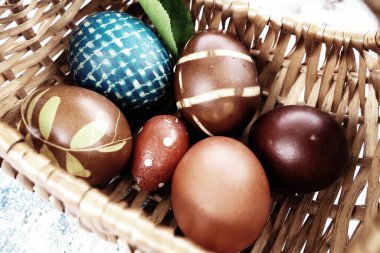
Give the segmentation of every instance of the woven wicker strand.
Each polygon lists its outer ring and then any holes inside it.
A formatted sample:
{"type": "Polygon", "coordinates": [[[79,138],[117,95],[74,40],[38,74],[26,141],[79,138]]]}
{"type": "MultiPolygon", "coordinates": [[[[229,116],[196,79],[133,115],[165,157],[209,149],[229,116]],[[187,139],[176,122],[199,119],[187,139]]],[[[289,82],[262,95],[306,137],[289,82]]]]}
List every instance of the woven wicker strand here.
{"type": "MultiPolygon", "coordinates": [[[[338,122],[343,124],[350,144],[350,158],[346,173],[330,187],[315,194],[296,195],[275,190],[271,191],[273,205],[270,218],[261,235],[247,252],[335,252],[380,252],[379,236],[380,224],[379,211],[380,188],[379,184],[380,168],[379,118],[380,74],[380,31],[356,33],[335,30],[330,27],[298,22],[290,18],[275,16],[257,9],[246,0],[186,0],[199,31],[208,28],[223,29],[235,35],[250,49],[259,71],[259,80],[263,90],[263,100],[250,125],[263,113],[282,105],[303,104],[319,108],[331,114],[338,122]],[[365,195],[365,202],[357,202],[361,194],[365,195]],[[355,231],[349,235],[350,228],[355,231]]],[[[176,223],[170,208],[170,196],[140,191],[131,178],[119,177],[103,189],[92,188],[84,182],[51,165],[50,161],[26,145],[21,135],[12,127],[22,98],[37,87],[72,83],[66,60],[66,50],[70,33],[83,18],[92,13],[109,9],[129,12],[145,21],[147,19],[137,1],[117,0],[100,1],[70,0],[55,1],[32,0],[27,4],[14,0],[0,1],[0,120],[0,155],[3,159],[1,168],[6,173],[17,180],[26,188],[35,192],[44,199],[50,201],[60,210],[71,214],[79,219],[81,226],[106,240],[118,243],[131,251],[156,252],[204,252],[200,248],[182,237],[174,234],[176,223]]],[[[243,143],[247,140],[248,127],[241,137],[243,143]]]]}
{"type": "Polygon", "coordinates": [[[0,153],[14,168],[21,168],[18,172],[27,175],[28,179],[34,182],[35,185],[41,185],[45,186],[48,193],[54,196],[59,196],[60,201],[65,203],[65,209],[69,209],[71,213],[76,213],[80,219],[81,225],[91,230],[95,229],[98,233],[105,234],[116,234],[125,238],[125,240],[133,246],[143,249],[152,249],[156,252],[200,252],[199,248],[184,240],[174,240],[174,235],[168,230],[163,228],[159,229],[154,229],[154,224],[143,218],[139,212],[131,209],[127,209],[121,204],[111,203],[105,195],[98,190],[94,189],[84,182],[66,173],[61,169],[53,167],[48,159],[41,155],[37,154],[28,146],[22,140],[22,136],[13,129],[8,126],[1,123],[2,130],[1,135],[3,141],[1,144],[0,153]]]}

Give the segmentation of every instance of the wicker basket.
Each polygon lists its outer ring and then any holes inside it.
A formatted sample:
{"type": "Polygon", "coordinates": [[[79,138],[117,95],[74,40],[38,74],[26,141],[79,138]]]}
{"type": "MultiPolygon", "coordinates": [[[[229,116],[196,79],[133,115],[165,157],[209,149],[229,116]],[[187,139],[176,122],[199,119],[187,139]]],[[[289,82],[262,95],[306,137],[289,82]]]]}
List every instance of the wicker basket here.
{"type": "MultiPolygon", "coordinates": [[[[259,80],[264,90],[264,99],[254,119],[276,106],[300,103],[320,108],[334,116],[339,123],[344,123],[347,137],[351,145],[349,167],[345,175],[328,188],[316,194],[296,195],[272,191],[273,206],[270,218],[260,237],[246,252],[299,252],[304,248],[306,252],[343,252],[349,248],[353,252],[379,252],[380,219],[373,221],[378,215],[380,191],[379,180],[380,171],[379,118],[380,74],[380,32],[356,33],[345,32],[305,23],[299,23],[292,19],[275,17],[257,10],[246,1],[220,0],[186,0],[196,22],[197,29],[222,28],[236,35],[251,51],[252,56],[256,61],[260,75],[259,80]],[[356,201],[364,188],[366,192],[365,203],[360,206],[356,201]],[[353,235],[348,234],[350,221],[357,221],[353,235]],[[362,240],[355,240],[362,232],[366,233],[362,240]]],[[[75,0],[32,0],[25,4],[16,0],[10,0],[0,6],[0,140],[0,154],[3,159],[1,168],[4,172],[15,178],[26,188],[53,202],[58,209],[76,216],[84,228],[107,240],[119,243],[131,249],[149,252],[203,252],[195,245],[174,233],[176,225],[170,207],[170,196],[138,191],[131,178],[121,177],[103,189],[92,188],[84,182],[51,165],[50,161],[26,145],[21,134],[11,127],[22,98],[35,87],[66,83],[70,81],[66,59],[66,48],[71,32],[82,18],[92,13],[109,9],[126,11],[146,20],[137,1],[119,0],[95,1],[75,0]]],[[[247,137],[243,133],[242,142],[247,137]]]]}

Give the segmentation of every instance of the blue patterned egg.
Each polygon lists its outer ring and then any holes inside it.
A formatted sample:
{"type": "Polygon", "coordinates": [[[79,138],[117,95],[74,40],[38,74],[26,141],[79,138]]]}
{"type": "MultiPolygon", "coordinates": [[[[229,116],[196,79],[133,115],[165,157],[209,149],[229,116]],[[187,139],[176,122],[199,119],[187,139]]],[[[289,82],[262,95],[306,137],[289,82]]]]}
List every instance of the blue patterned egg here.
{"type": "Polygon", "coordinates": [[[77,85],[93,90],[104,95],[116,104],[126,113],[132,113],[137,109],[150,109],[159,99],[165,95],[167,88],[171,81],[172,73],[172,65],[168,52],[154,32],[140,20],[126,13],[106,11],[88,17],[76,28],[69,43],[68,56],[69,68],[77,85]]]}

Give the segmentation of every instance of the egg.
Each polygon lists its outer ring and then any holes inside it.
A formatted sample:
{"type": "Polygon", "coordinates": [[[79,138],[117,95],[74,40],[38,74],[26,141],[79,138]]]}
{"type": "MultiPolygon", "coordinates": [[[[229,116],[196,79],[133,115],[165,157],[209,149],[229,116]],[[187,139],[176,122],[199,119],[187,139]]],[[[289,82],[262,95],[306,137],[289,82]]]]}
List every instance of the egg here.
{"type": "Polygon", "coordinates": [[[210,136],[215,135],[229,135],[240,131],[251,119],[258,105],[260,93],[260,87],[258,83],[256,67],[247,48],[233,36],[214,30],[207,30],[196,34],[192,37],[185,47],[176,66],[174,79],[174,83],[176,102],[178,108],[183,116],[190,124],[201,132],[210,136]]]}
{"type": "Polygon", "coordinates": [[[179,227],[186,236],[206,249],[218,252],[237,252],[246,248],[258,238],[268,218],[270,207],[270,190],[266,175],[260,163],[254,154],[243,144],[231,138],[218,136],[207,138],[195,144],[184,156],[179,163],[175,171],[172,182],[172,209],[179,227]]]}
{"type": "Polygon", "coordinates": [[[162,188],[172,177],[177,164],[189,148],[189,138],[185,126],[175,116],[169,115],[159,115],[152,118],[143,125],[136,138],[134,151],[132,157],[132,174],[141,189],[150,191],[162,188]]]}
{"type": "Polygon", "coordinates": [[[16,127],[26,136],[25,141],[38,151],[50,159],[53,164],[65,169],[71,174],[82,178],[92,185],[107,183],[124,169],[129,159],[132,148],[132,141],[131,132],[127,120],[119,109],[110,101],[98,93],[83,88],[65,85],[42,88],[35,91],[24,100],[21,106],[21,118],[16,127]]]}
{"type": "Polygon", "coordinates": [[[93,90],[104,95],[117,105],[126,113],[132,114],[138,109],[149,109],[165,94],[172,78],[172,69],[171,60],[168,52],[154,32],[141,21],[125,13],[106,11],[91,15],[77,26],[72,35],[68,48],[68,57],[69,69],[77,85],[93,90]]]}
{"type": "Polygon", "coordinates": [[[261,116],[254,124],[250,133],[250,145],[252,149],[262,163],[268,175],[273,183],[286,190],[294,192],[311,192],[320,190],[326,187],[336,180],[345,170],[349,155],[348,146],[343,128],[328,114],[315,108],[304,106],[298,106],[294,105],[277,108],[261,116]]]}

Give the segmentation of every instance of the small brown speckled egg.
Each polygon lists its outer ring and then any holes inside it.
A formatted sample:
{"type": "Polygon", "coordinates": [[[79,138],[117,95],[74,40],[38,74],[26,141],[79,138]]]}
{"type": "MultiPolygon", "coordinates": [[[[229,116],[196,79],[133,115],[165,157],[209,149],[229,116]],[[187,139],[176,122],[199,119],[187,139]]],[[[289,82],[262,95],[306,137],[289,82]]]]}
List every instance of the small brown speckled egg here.
{"type": "Polygon", "coordinates": [[[185,155],[179,163],[174,174],[172,184],[172,207],[177,222],[184,234],[195,242],[207,249],[219,252],[237,252],[243,250],[257,239],[267,220],[270,208],[270,196],[269,183],[262,167],[255,155],[243,144],[233,139],[226,137],[210,137],[195,144],[185,155]]]}
{"type": "Polygon", "coordinates": [[[154,117],[145,123],[136,138],[135,147],[132,157],[132,174],[141,189],[150,191],[162,188],[171,178],[178,163],[189,148],[189,138],[185,126],[175,116],[169,115],[160,115],[154,117]]]}
{"type": "Polygon", "coordinates": [[[240,131],[251,119],[255,111],[259,101],[260,93],[260,88],[257,78],[257,72],[255,64],[251,58],[249,51],[241,42],[231,35],[226,34],[215,30],[207,30],[198,33],[191,38],[184,49],[176,66],[174,82],[175,94],[177,102],[177,106],[186,121],[199,131],[210,136],[215,135],[230,135],[240,131]]]}
{"type": "Polygon", "coordinates": [[[261,116],[254,124],[250,134],[250,145],[252,149],[258,157],[267,173],[274,183],[289,191],[296,192],[311,192],[320,190],[326,187],[336,180],[343,172],[346,167],[349,155],[347,141],[342,127],[328,114],[315,108],[306,106],[287,106],[275,109],[261,116]]]}
{"type": "Polygon", "coordinates": [[[26,137],[26,142],[51,160],[55,164],[65,169],[71,174],[83,178],[92,185],[97,185],[109,182],[114,177],[120,173],[126,166],[132,150],[132,137],[128,122],[119,109],[110,101],[98,93],[83,88],[65,85],[38,89],[25,99],[21,107],[21,119],[18,123],[18,128],[26,137]]]}

